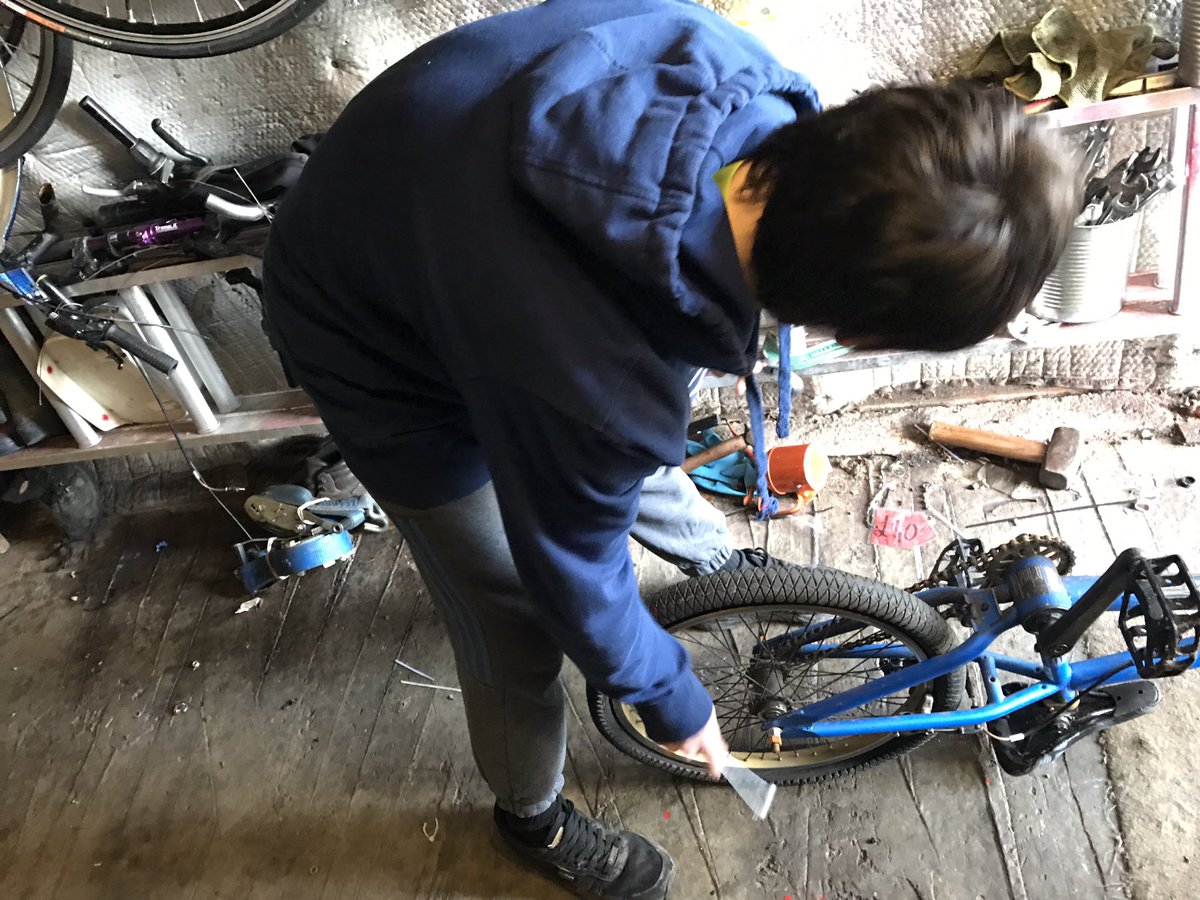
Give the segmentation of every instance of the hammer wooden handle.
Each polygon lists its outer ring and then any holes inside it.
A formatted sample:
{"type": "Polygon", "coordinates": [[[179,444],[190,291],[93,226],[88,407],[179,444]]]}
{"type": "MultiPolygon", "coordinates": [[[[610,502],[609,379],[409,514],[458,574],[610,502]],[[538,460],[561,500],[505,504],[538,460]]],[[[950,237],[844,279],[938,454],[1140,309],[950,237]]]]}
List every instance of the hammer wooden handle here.
{"type": "Polygon", "coordinates": [[[928,433],[932,440],[938,443],[973,449],[1015,460],[1040,464],[1044,461],[1047,445],[1043,442],[987,431],[938,422],[932,422],[928,433]]]}
{"type": "Polygon", "coordinates": [[[689,473],[701,466],[729,455],[747,446],[745,439],[739,435],[719,443],[686,459],[681,468],[685,473],[689,473]]]}

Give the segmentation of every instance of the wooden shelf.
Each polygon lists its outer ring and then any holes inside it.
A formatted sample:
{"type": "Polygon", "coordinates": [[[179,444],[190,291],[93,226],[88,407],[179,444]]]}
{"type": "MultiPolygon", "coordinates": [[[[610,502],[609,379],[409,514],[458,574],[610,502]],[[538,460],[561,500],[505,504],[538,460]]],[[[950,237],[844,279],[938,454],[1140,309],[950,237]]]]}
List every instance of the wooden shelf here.
{"type": "Polygon", "coordinates": [[[1115,96],[1098,103],[1081,106],[1039,109],[1040,100],[1026,109],[1054,127],[1064,128],[1085,125],[1109,120],[1156,114],[1200,103],[1200,88],[1177,86],[1167,89],[1151,90],[1146,92],[1123,96],[1115,96]]]}
{"type": "MultiPolygon", "coordinates": [[[[63,293],[71,297],[81,297],[117,291],[134,286],[145,286],[156,283],[222,273],[236,269],[257,267],[262,262],[258,257],[244,255],[179,263],[175,262],[159,267],[145,267],[132,272],[110,276],[94,278],[60,287],[63,293]]],[[[21,306],[23,301],[9,293],[0,291],[0,309],[21,306]]]]}
{"type": "MultiPolygon", "coordinates": [[[[192,431],[188,420],[175,425],[183,444],[190,447],[295,435],[324,433],[325,428],[310,399],[301,390],[292,390],[243,397],[242,407],[231,413],[218,416],[219,428],[203,435],[192,431]]],[[[6,456],[0,456],[0,471],[21,469],[175,448],[175,439],[168,424],[126,425],[103,434],[98,444],[85,448],[80,447],[68,436],[58,437],[6,456]]]]}

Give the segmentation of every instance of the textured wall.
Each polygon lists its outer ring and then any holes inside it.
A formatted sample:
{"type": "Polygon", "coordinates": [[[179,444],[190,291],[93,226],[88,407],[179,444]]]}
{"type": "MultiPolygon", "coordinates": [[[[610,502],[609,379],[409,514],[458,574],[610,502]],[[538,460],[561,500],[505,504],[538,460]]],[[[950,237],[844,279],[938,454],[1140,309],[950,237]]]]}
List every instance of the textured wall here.
{"type": "MultiPolygon", "coordinates": [[[[197,149],[222,162],[285,148],[294,135],[324,128],[370,78],[420,44],[450,28],[485,15],[529,5],[522,0],[332,0],[306,23],[267,45],[215,60],[157,60],[115,55],[80,45],[71,100],[89,93],[140,134],[149,134],[149,120],[159,115],[197,149]]],[[[920,78],[947,73],[964,53],[984,44],[998,28],[1033,20],[1049,6],[1042,0],[711,0],[714,7],[758,33],[787,65],[809,74],[827,102],[838,102],[869,83],[920,78]]],[[[27,161],[27,185],[50,179],[66,202],[90,203],[79,194],[81,185],[114,186],[140,174],[119,148],[72,104],[27,161]]],[[[1099,378],[1079,355],[1032,360],[1005,357],[1009,380],[1127,384],[1136,369],[1138,386],[1156,382],[1155,366],[1129,366],[1141,357],[1103,348],[1087,358],[1105,359],[1118,369],[1099,378]]],[[[231,333],[244,333],[254,344],[239,355],[248,361],[270,359],[256,329],[230,323],[255,323],[256,315],[240,296],[213,280],[198,287],[198,320],[223,347],[232,344],[231,333]]],[[[1069,0],[1064,4],[1095,29],[1147,20],[1172,39],[1178,39],[1178,0],[1069,0]]],[[[275,367],[233,366],[246,376],[243,389],[265,389],[279,382],[275,367]]],[[[980,377],[978,373],[921,373],[918,378],[890,371],[876,374],[890,384],[943,378],[980,377]]],[[[1139,266],[1153,266],[1157,228],[1144,229],[1139,266]]],[[[1121,134],[1119,145],[1135,148],[1145,140],[1146,125],[1138,125],[1121,134]]],[[[1162,126],[1149,125],[1152,133],[1163,134],[1162,126]]]]}
{"type": "MultiPolygon", "coordinates": [[[[804,378],[793,404],[793,424],[800,428],[813,414],[826,415],[861,402],[882,391],[924,389],[935,386],[1014,385],[1067,387],[1091,391],[1178,392],[1197,384],[1200,379],[1200,350],[1192,339],[1165,337],[1151,340],[1103,342],[1085,345],[1054,347],[1017,347],[1005,352],[986,355],[958,355],[934,362],[907,362],[894,365],[804,378]]],[[[737,422],[745,419],[744,402],[731,388],[701,390],[696,405],[695,416],[714,413],[737,422]]],[[[770,382],[763,384],[764,403],[770,415],[777,406],[777,386],[770,382]]]]}
{"type": "MultiPolygon", "coordinates": [[[[158,114],[185,133],[199,150],[222,160],[283,148],[294,134],[324,128],[367,80],[420,44],[454,26],[488,14],[529,5],[521,0],[332,0],[299,28],[266,45],[215,60],[157,60],[115,55],[80,45],[71,101],[88,92],[136,130],[148,133],[148,121],[158,114]]],[[[712,0],[715,7],[759,32],[786,63],[809,74],[831,102],[870,82],[920,77],[947,71],[964,52],[986,41],[999,27],[1035,19],[1049,4],[1040,0],[712,0]]],[[[111,185],[137,174],[109,139],[76,109],[69,107],[27,162],[31,178],[53,180],[62,197],[76,196],[80,184],[111,185]]],[[[1178,37],[1178,0],[1069,0],[1065,4],[1095,28],[1148,20],[1174,39],[1178,37]]]]}

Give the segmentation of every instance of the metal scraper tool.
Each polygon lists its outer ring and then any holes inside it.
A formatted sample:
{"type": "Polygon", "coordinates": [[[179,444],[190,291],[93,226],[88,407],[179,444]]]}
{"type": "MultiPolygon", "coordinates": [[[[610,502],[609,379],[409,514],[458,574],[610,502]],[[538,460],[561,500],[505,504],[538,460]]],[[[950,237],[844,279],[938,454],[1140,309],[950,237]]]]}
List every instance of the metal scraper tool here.
{"type": "Polygon", "coordinates": [[[729,755],[722,774],[750,809],[754,820],[763,820],[769,812],[777,786],[762,779],[740,761],[729,755]]]}

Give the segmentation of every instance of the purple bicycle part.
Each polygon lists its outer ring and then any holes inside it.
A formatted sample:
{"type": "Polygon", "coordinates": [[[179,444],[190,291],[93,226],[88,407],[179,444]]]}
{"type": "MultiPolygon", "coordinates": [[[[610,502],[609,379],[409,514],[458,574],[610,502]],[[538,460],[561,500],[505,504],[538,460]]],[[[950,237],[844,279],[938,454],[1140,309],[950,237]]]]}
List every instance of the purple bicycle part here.
{"type": "Polygon", "coordinates": [[[130,228],[108,232],[103,235],[86,238],[83,244],[89,253],[105,252],[116,253],[122,251],[137,248],[165,245],[203,230],[207,221],[205,217],[199,216],[152,222],[130,228]]]}

